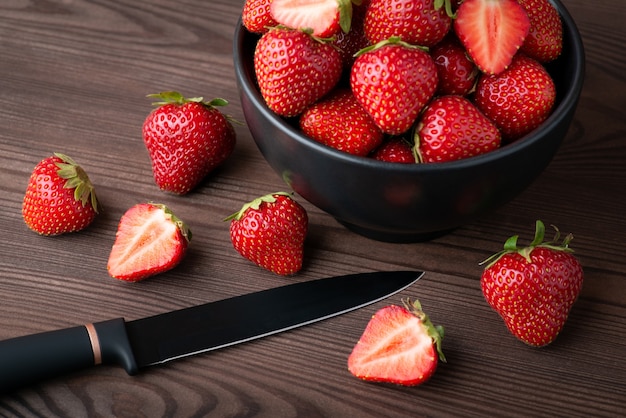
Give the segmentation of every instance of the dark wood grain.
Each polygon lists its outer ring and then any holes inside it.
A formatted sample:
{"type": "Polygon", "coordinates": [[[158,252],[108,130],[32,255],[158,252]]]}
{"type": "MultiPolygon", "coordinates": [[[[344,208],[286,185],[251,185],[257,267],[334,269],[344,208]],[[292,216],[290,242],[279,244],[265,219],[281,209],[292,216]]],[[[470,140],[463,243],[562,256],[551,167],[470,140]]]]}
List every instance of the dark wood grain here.
{"type": "Polygon", "coordinates": [[[0,10],[0,339],[122,316],[127,320],[297,281],[369,270],[422,269],[428,273],[422,280],[397,297],[419,297],[434,319],[447,327],[444,347],[448,360],[425,386],[410,388],[364,383],[348,374],[346,359],[370,316],[388,300],[330,320],[260,340],[146,370],[132,378],[121,369],[105,366],[69,375],[0,397],[0,416],[18,417],[299,416],[508,416],[621,416],[626,410],[626,249],[626,199],[626,108],[624,0],[564,0],[582,34],[587,56],[586,82],[574,121],[558,154],[542,175],[520,196],[488,217],[430,242],[410,244],[379,243],[351,233],[326,214],[302,200],[311,222],[303,271],[291,278],[279,278],[252,265],[233,251],[223,219],[250,198],[286,187],[261,157],[245,125],[236,126],[238,142],[234,155],[195,191],[183,197],[161,193],[153,183],[148,156],[141,139],[141,123],[151,108],[147,94],[169,89],[231,101],[226,112],[243,121],[233,70],[231,38],[243,1],[40,0],[36,1],[2,0],[0,10]],[[479,288],[480,261],[497,250],[508,236],[521,232],[521,239],[530,240],[535,219],[542,219],[576,235],[573,244],[586,272],[583,292],[558,340],[547,348],[531,349],[514,339],[484,301],[479,288]],[[105,264],[119,218],[130,205],[150,199],[166,203],[191,226],[195,236],[186,262],[174,270],[138,284],[122,283],[108,277],[105,264]],[[46,239],[29,231],[21,218],[21,204],[28,177],[35,164],[55,150],[72,155],[88,171],[105,209],[93,225],[80,233],[46,239]]]}

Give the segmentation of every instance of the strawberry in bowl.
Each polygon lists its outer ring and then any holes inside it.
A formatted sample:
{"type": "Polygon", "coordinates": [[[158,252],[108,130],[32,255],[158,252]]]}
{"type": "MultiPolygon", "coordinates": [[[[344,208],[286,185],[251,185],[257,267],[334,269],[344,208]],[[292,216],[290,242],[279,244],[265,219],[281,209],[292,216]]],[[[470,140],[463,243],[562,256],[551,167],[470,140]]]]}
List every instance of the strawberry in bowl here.
{"type": "MultiPolygon", "coordinates": [[[[234,38],[234,64],[243,112],[252,137],[267,162],[295,192],[355,232],[374,239],[395,242],[411,242],[431,239],[486,215],[516,197],[537,178],[555,156],[571,125],[583,84],[585,59],[582,42],[575,23],[560,0],[467,0],[463,2],[407,0],[406,16],[394,16],[395,21],[415,23],[422,20],[410,17],[427,10],[440,17],[448,31],[429,29],[435,36],[420,40],[405,32],[372,35],[392,26],[381,24],[388,0],[371,0],[348,6],[341,1],[342,10],[352,7],[352,24],[342,26],[328,39],[315,36],[310,28],[280,25],[267,31],[297,31],[298,43],[273,43],[275,56],[291,56],[293,49],[319,51],[320,45],[350,34],[361,42],[370,40],[348,63],[333,53],[299,55],[297,60],[278,60],[272,71],[272,83],[292,79],[291,87],[275,84],[273,90],[283,92],[279,104],[267,100],[261,87],[268,84],[257,57],[268,54],[263,34],[253,33],[239,23],[234,38]],[[375,157],[381,154],[376,148],[363,155],[373,136],[379,148],[391,144],[410,144],[415,161],[403,156],[401,163],[375,157]],[[316,119],[309,118],[314,109],[328,109],[328,101],[349,89],[363,109],[346,106],[344,111],[336,106],[316,119]],[[353,128],[373,125],[381,132],[367,128],[367,139],[353,128]],[[545,15],[533,12],[540,3],[552,12],[545,15]],[[507,82],[517,87],[508,96],[504,90],[507,82]],[[535,83],[523,79],[531,67],[535,83]],[[513,115],[520,116],[525,126],[518,126],[513,115]],[[484,39],[497,44],[479,47],[484,39]],[[472,50],[469,60],[459,53],[472,50]],[[291,108],[289,112],[277,112],[272,109],[291,108]],[[436,122],[448,127],[437,131],[436,122]],[[306,131],[301,118],[306,117],[306,131]],[[449,22],[442,15],[452,16],[449,22]]],[[[309,13],[314,15],[320,2],[309,0],[309,13]]],[[[335,42],[334,47],[339,49],[343,43],[335,42]]]]}

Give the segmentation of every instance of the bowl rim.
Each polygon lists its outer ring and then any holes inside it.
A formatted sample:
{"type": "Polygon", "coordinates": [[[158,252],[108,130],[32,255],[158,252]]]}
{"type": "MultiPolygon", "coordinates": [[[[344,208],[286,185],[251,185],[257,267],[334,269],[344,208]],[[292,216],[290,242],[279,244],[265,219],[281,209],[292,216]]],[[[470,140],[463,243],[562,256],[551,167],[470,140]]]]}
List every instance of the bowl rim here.
{"type": "MultiPolygon", "coordinates": [[[[459,160],[447,162],[434,162],[425,164],[401,164],[376,160],[372,158],[353,155],[333,148],[313,140],[268,108],[254,82],[246,75],[242,61],[240,42],[246,32],[240,17],[236,25],[233,41],[233,49],[234,67],[239,86],[256,107],[271,124],[302,145],[316,150],[333,159],[339,160],[344,163],[394,172],[411,173],[419,173],[439,170],[444,167],[448,170],[457,170],[472,166],[477,166],[495,159],[504,158],[542,139],[538,128],[518,140],[487,153],[459,160]]],[[[564,92],[563,96],[550,115],[540,126],[557,125],[563,120],[569,117],[569,110],[576,107],[581,92],[584,79],[585,61],[584,46],[577,25],[568,11],[560,0],[550,0],[556,7],[562,19],[563,27],[569,28],[568,34],[574,61],[580,64],[569,70],[574,72],[570,89],[564,92]]]]}

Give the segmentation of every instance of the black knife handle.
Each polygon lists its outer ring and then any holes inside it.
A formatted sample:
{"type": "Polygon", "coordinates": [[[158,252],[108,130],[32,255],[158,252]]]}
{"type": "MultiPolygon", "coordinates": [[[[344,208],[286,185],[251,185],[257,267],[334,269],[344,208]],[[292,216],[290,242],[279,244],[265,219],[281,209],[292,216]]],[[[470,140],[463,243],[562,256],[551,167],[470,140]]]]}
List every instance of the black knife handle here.
{"type": "Polygon", "coordinates": [[[126,332],[125,321],[121,318],[64,329],[46,332],[0,341],[0,393],[5,393],[36,382],[100,364],[117,364],[122,366],[129,375],[135,374],[138,370],[126,332]]]}

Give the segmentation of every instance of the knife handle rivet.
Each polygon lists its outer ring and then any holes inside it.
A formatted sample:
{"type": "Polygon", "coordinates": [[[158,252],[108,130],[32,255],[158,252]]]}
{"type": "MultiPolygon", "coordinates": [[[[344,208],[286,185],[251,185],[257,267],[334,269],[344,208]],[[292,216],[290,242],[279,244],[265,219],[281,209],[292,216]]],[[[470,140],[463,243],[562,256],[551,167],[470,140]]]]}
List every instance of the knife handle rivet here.
{"type": "Polygon", "coordinates": [[[102,362],[102,356],[100,344],[98,336],[95,327],[92,322],[85,325],[90,341],[92,348],[94,356],[94,365],[100,365],[102,362]]]}

